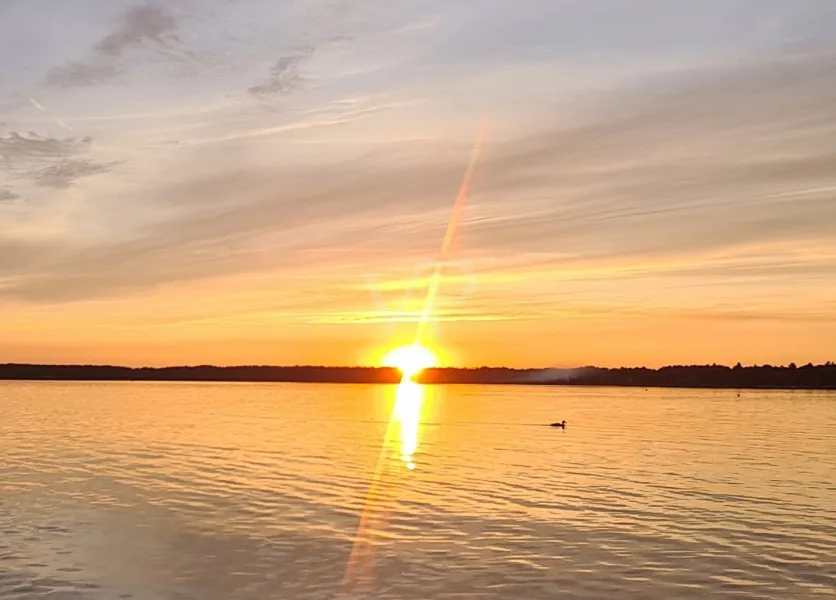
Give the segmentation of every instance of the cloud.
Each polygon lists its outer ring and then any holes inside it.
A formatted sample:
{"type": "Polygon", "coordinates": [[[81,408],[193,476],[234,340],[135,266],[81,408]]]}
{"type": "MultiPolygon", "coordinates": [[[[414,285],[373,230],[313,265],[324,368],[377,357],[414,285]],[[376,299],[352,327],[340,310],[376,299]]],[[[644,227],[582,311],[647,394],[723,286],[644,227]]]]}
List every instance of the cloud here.
{"type": "Polygon", "coordinates": [[[29,175],[36,185],[64,189],[73,184],[77,179],[108,172],[121,162],[97,163],[87,159],[65,159],[58,163],[32,171],[29,175]]]}
{"type": "Polygon", "coordinates": [[[0,136],[0,159],[7,164],[36,160],[59,159],[76,155],[89,151],[92,143],[92,138],[88,137],[79,138],[75,137],[64,138],[46,137],[33,132],[26,134],[13,131],[5,136],[0,136]]]}
{"type": "Polygon", "coordinates": [[[90,137],[79,138],[75,137],[64,138],[46,137],[33,132],[26,134],[12,131],[9,135],[0,137],[0,172],[4,171],[13,177],[29,179],[38,186],[65,189],[78,179],[110,171],[118,162],[96,162],[90,159],[76,157],[90,152],[93,141],[90,137]]]}
{"type": "Polygon", "coordinates": [[[15,193],[10,190],[6,189],[0,189],[0,202],[7,201],[12,201],[20,198],[20,195],[15,193]]]}
{"type": "MultiPolygon", "coordinates": [[[[755,267],[746,254],[783,242],[789,247],[801,239],[833,240],[836,210],[831,199],[836,180],[830,166],[836,158],[836,83],[834,54],[819,50],[759,57],[721,67],[666,74],[635,87],[620,87],[596,99],[570,126],[559,126],[546,114],[534,115],[541,130],[527,135],[489,137],[476,173],[457,251],[474,258],[481,289],[469,314],[494,314],[498,302],[505,311],[546,315],[556,303],[571,304],[578,313],[595,298],[604,311],[621,310],[630,303],[687,304],[688,295],[707,306],[742,290],[741,299],[756,298],[757,286],[744,289],[749,279],[774,277],[776,268],[789,277],[806,269],[833,267],[826,257],[815,255],[781,266],[776,256],[755,267]],[[700,297],[686,291],[722,279],[729,287],[700,297]]],[[[404,262],[425,260],[436,253],[467,158],[468,148],[433,142],[405,142],[406,129],[393,131],[392,142],[379,143],[377,150],[342,163],[314,156],[309,164],[278,153],[268,161],[233,163],[233,156],[252,147],[228,140],[207,144],[205,151],[230,157],[210,164],[199,149],[184,147],[181,152],[196,152],[188,170],[146,186],[142,197],[118,195],[125,207],[143,201],[142,210],[164,212],[165,219],[151,220],[103,239],[68,248],[35,266],[29,253],[16,254],[14,267],[29,276],[7,279],[1,294],[7,298],[50,303],[126,294],[181,282],[294,268],[327,249],[339,249],[330,265],[334,275],[358,278],[373,265],[393,274],[404,262]]],[[[37,173],[42,185],[59,187],[113,165],[61,158],[37,173]]],[[[293,81],[304,53],[277,62],[264,93],[282,93],[281,81],[293,81]]],[[[254,157],[271,142],[282,148],[284,134],[266,138],[254,157]]]]}
{"type": "Polygon", "coordinates": [[[73,62],[53,70],[47,77],[47,83],[52,85],[64,87],[85,86],[91,86],[106,82],[113,78],[119,71],[116,65],[99,62],[73,62]]]}
{"type": "Polygon", "coordinates": [[[119,56],[125,49],[141,44],[147,40],[162,44],[166,35],[174,32],[177,28],[175,19],[166,12],[164,8],[158,5],[151,3],[131,8],[124,16],[121,26],[115,31],[106,36],[95,45],[95,51],[107,56],[119,56]]]}
{"type": "Polygon", "coordinates": [[[86,59],[69,63],[52,70],[47,77],[47,83],[61,87],[90,86],[108,81],[118,74],[124,66],[122,59],[126,51],[150,42],[164,47],[170,37],[176,39],[177,21],[163,6],[151,2],[133,7],[124,13],[116,29],[99,40],[93,47],[91,55],[86,59]]]}
{"type": "MultiPolygon", "coordinates": [[[[47,317],[61,329],[97,328],[103,340],[129,339],[155,319],[166,322],[168,336],[189,336],[188,319],[206,318],[200,335],[282,336],[287,329],[321,332],[374,330],[358,323],[415,318],[401,307],[381,315],[363,284],[365,274],[378,273],[381,286],[412,285],[413,267],[435,257],[466,164],[471,134],[486,111],[495,125],[478,165],[454,251],[474,272],[475,288],[468,296],[461,281],[445,276],[436,315],[473,351],[487,352],[497,339],[543,346],[537,364],[575,364],[550,353],[583,355],[583,344],[635,358],[630,344],[663,346],[684,320],[702,316],[697,333],[734,327],[741,344],[757,344],[746,330],[799,331],[794,348],[805,350],[831,333],[836,251],[834,62],[829,50],[796,45],[791,51],[764,53],[815,28],[826,43],[833,21],[809,3],[708,0],[684,12],[661,0],[629,7],[607,0],[593,6],[573,0],[480,3],[370,3],[359,9],[350,2],[163,2],[91,0],[86,11],[55,4],[57,31],[24,1],[0,23],[0,56],[30,49],[0,68],[4,129],[0,134],[0,190],[25,197],[0,210],[0,301],[21,338],[34,345],[47,317]],[[81,133],[69,143],[56,119],[58,115],[81,133]],[[33,97],[51,112],[41,115],[26,98],[33,97]],[[766,13],[772,13],[768,32],[760,31],[766,13]],[[340,34],[352,42],[330,44],[340,34]]],[[[56,333],[68,347],[89,337],[56,333]]]]}
{"type": "Polygon", "coordinates": [[[284,94],[296,90],[304,80],[300,73],[300,66],[312,55],[313,49],[305,48],[294,54],[280,57],[271,69],[270,75],[266,81],[260,84],[250,87],[248,91],[254,96],[261,98],[284,94]]]}
{"type": "MultiPolygon", "coordinates": [[[[365,174],[356,181],[351,167],[333,167],[321,181],[314,179],[315,171],[298,173],[292,168],[274,169],[269,172],[233,171],[191,182],[162,188],[157,191],[158,200],[178,207],[178,216],[143,227],[132,235],[91,247],[71,248],[20,280],[7,282],[0,295],[43,302],[58,302],[98,297],[147,289],[176,282],[285,268],[303,263],[308,253],[328,248],[352,248],[355,254],[397,237],[398,233],[387,228],[388,216],[379,214],[379,207],[390,191],[380,185],[388,180],[388,175],[365,174]],[[220,193],[225,202],[214,201],[213,193],[220,193]]],[[[49,183],[64,183],[64,171],[56,170],[45,174],[49,183]]],[[[32,255],[20,254],[16,266],[24,270],[32,255]]],[[[420,182],[416,181],[415,190],[421,189],[420,182]]],[[[420,207],[420,197],[412,202],[420,207]]]]}
{"type": "Polygon", "coordinates": [[[830,167],[836,157],[836,54],[823,52],[767,57],[722,69],[706,69],[686,77],[669,76],[639,89],[616,90],[617,103],[605,100],[596,107],[593,119],[577,126],[497,143],[488,148],[474,187],[482,195],[481,210],[484,219],[471,227],[470,240],[486,249],[502,247],[506,251],[548,251],[578,256],[619,257],[692,252],[701,248],[735,246],[748,241],[808,235],[828,236],[836,209],[829,200],[836,178],[830,167]],[[502,192],[518,188],[519,209],[510,211],[502,192]]]}

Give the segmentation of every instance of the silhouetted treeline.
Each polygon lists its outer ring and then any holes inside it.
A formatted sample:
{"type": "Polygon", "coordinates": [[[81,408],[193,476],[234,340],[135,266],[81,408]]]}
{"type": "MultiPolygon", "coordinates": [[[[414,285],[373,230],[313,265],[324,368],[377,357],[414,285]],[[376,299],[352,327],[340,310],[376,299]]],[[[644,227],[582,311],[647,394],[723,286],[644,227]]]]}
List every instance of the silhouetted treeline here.
{"type": "Polygon", "coordinates": [[[431,369],[422,374],[421,381],[427,383],[463,383],[551,385],[580,385],[658,387],[729,388],[775,388],[836,389],[836,365],[829,362],[822,365],[756,366],[745,367],[739,364],[734,367],[714,365],[668,366],[657,369],[643,368],[610,368],[587,367],[576,369],[532,370],[520,370],[487,368],[467,370],[449,369],[431,369]]]}
{"type": "MultiPolygon", "coordinates": [[[[829,362],[823,365],[755,366],[745,367],[739,364],[734,367],[716,365],[670,366],[658,369],[636,368],[522,369],[484,367],[475,369],[443,368],[427,369],[417,378],[421,383],[480,384],[631,386],[650,387],[836,389],[836,365],[829,362]]],[[[401,376],[392,368],[301,366],[284,367],[262,366],[217,367],[209,366],[151,368],[81,365],[40,365],[0,364],[0,379],[17,380],[188,381],[289,382],[326,383],[397,383],[401,376]]]]}
{"type": "Polygon", "coordinates": [[[277,366],[242,366],[228,367],[204,366],[151,368],[135,368],[112,366],[78,365],[48,365],[6,364],[0,366],[0,379],[28,380],[165,381],[289,382],[356,383],[397,383],[400,378],[397,370],[389,368],[298,366],[287,367],[277,366]]]}

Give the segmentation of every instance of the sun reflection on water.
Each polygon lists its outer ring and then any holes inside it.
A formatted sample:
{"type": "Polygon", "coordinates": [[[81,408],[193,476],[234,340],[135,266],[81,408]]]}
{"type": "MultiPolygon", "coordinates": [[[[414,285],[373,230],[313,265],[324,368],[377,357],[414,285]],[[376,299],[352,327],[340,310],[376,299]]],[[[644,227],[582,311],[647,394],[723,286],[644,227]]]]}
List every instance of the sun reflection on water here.
{"type": "Polygon", "coordinates": [[[418,447],[421,418],[424,399],[424,390],[421,385],[412,381],[404,381],[397,387],[393,415],[399,429],[400,451],[401,459],[411,471],[417,467],[414,458],[418,447]]]}
{"type": "Polygon", "coordinates": [[[375,546],[386,527],[391,510],[403,497],[404,489],[402,485],[405,477],[412,477],[416,468],[416,457],[419,445],[421,424],[426,391],[425,387],[405,378],[395,389],[394,404],[375,472],[365,499],[364,507],[346,570],[341,596],[363,593],[373,580],[373,569],[375,546]]]}

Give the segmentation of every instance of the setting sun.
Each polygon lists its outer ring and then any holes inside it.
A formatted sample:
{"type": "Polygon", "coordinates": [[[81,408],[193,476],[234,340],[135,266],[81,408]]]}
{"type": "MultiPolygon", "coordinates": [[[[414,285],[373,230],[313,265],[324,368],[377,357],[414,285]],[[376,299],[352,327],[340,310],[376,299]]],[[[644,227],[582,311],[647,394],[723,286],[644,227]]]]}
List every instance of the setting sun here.
{"type": "Polygon", "coordinates": [[[413,377],[424,369],[431,367],[436,366],[438,361],[435,353],[426,347],[419,345],[410,345],[397,348],[386,354],[382,361],[384,366],[394,367],[400,370],[404,377],[408,379],[413,377]]]}

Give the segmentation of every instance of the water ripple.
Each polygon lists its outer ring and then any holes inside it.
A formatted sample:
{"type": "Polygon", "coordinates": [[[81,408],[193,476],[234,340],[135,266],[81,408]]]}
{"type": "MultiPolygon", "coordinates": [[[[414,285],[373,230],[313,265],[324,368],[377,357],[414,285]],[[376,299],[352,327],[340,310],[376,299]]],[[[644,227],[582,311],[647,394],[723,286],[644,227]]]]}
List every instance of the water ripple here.
{"type": "Polygon", "coordinates": [[[396,438],[378,463],[394,400],[394,388],[365,386],[79,383],[0,383],[0,453],[0,600],[11,599],[308,599],[344,597],[414,600],[430,598],[505,599],[571,598],[668,600],[673,598],[810,599],[836,596],[836,468],[831,454],[836,444],[836,394],[750,391],[744,398],[722,391],[477,387],[432,388],[423,401],[422,425],[405,461],[396,438]],[[356,593],[346,589],[347,566],[362,563],[360,549],[372,556],[356,593]],[[564,417],[570,424],[565,432],[542,426],[564,417]]]}

